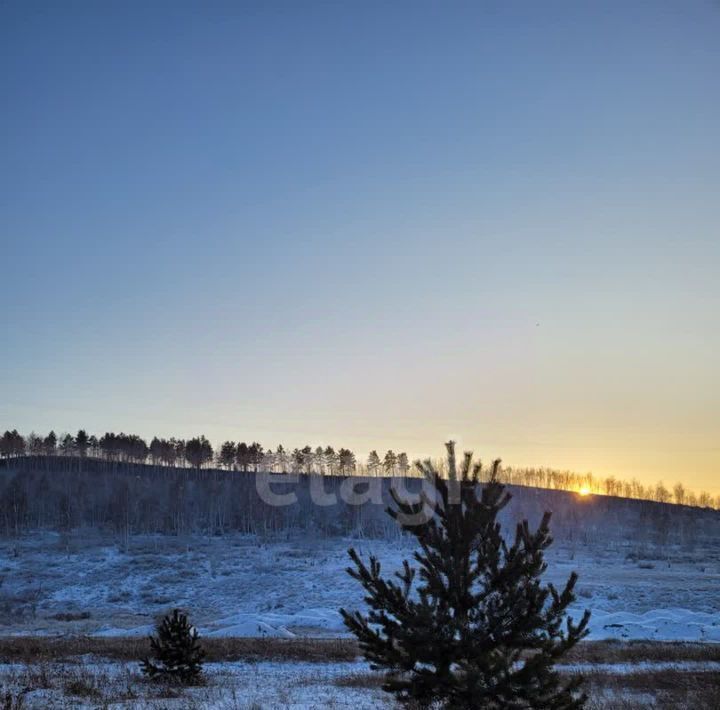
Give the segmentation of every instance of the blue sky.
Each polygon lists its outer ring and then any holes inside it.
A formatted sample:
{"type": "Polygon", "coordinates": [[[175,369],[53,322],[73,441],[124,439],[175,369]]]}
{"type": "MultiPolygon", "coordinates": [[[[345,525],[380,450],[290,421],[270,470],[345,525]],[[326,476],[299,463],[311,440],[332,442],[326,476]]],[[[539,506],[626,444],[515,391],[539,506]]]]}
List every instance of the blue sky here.
{"type": "Polygon", "coordinates": [[[0,153],[0,238],[2,242],[0,428],[117,430],[279,442],[348,445],[360,452],[391,447],[419,455],[441,453],[441,442],[451,435],[487,458],[667,481],[678,479],[719,492],[720,377],[715,361],[720,350],[720,141],[720,4],[697,2],[410,3],[326,2],[5,2],[0,5],[0,153]]]}

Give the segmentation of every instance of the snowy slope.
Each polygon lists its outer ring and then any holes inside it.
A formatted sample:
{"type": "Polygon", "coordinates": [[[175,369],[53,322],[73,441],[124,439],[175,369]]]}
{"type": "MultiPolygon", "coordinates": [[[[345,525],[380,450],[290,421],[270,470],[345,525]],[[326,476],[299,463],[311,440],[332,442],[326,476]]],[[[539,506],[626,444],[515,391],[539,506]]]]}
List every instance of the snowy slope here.
{"type": "MultiPolygon", "coordinates": [[[[234,535],[202,537],[137,536],[125,552],[112,540],[91,532],[68,535],[42,533],[0,542],[0,635],[84,633],[102,635],[146,635],[159,614],[175,606],[187,608],[203,633],[210,636],[251,636],[336,635],[345,633],[338,612],[339,607],[357,608],[363,602],[360,586],[343,571],[348,563],[346,548],[353,544],[363,555],[376,554],[388,571],[395,570],[414,549],[410,540],[398,538],[392,541],[310,537],[307,533],[286,539],[262,540],[253,536],[234,535]],[[68,621],[52,618],[59,614],[85,618],[68,621]]],[[[561,583],[573,569],[579,572],[577,615],[586,607],[592,609],[591,638],[720,640],[720,545],[712,544],[686,549],[680,546],[638,546],[633,542],[605,544],[590,542],[556,542],[549,555],[548,578],[561,583]]]]}

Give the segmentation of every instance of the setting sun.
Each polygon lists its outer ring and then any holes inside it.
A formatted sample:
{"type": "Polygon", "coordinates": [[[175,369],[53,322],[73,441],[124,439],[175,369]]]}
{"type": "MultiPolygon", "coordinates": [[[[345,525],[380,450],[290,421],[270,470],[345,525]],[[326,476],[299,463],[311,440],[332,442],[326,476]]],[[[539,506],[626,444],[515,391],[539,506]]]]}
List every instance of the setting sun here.
{"type": "Polygon", "coordinates": [[[589,486],[582,486],[579,490],[578,492],[580,496],[585,497],[590,495],[591,493],[589,486]]]}

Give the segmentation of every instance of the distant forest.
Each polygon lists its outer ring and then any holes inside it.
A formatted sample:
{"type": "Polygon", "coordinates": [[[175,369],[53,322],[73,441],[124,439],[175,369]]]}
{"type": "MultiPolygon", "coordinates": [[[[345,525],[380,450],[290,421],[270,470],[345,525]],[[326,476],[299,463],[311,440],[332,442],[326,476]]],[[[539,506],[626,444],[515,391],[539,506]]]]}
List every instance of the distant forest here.
{"type": "MultiPolygon", "coordinates": [[[[382,455],[373,449],[365,461],[359,461],[350,449],[324,446],[287,449],[279,444],[275,450],[263,447],[260,443],[224,441],[216,450],[204,435],[186,439],[153,437],[149,444],[139,435],[107,432],[98,438],[81,429],[74,436],[68,433],[59,436],[53,431],[43,437],[33,432],[24,437],[17,430],[5,431],[0,440],[0,459],[9,460],[25,457],[52,457],[55,467],[65,462],[64,468],[81,470],[83,461],[88,459],[116,464],[146,464],[154,467],[204,469],[216,467],[227,471],[319,474],[333,476],[410,476],[415,475],[406,453],[389,450],[382,455]]],[[[720,509],[720,496],[714,497],[706,492],[694,493],[679,482],[669,489],[661,481],[654,485],[645,485],[634,479],[629,481],[613,477],[599,478],[589,473],[583,474],[546,468],[525,468],[501,467],[501,478],[507,484],[576,492],[581,491],[589,493],[697,507],[720,509]]]]}

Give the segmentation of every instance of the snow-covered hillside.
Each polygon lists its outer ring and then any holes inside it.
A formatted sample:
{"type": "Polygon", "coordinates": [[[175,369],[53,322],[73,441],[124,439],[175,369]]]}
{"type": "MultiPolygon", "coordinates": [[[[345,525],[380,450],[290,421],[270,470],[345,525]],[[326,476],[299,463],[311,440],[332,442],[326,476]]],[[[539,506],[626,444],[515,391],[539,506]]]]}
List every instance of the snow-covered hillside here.
{"type": "MultiPolygon", "coordinates": [[[[412,540],[400,538],[388,540],[314,536],[306,531],[291,531],[282,536],[268,537],[234,534],[219,536],[135,536],[126,550],[113,538],[90,531],[63,534],[40,532],[0,542],[0,635],[39,634],[145,635],[158,615],[175,606],[187,608],[205,636],[251,636],[336,635],[345,633],[338,612],[338,607],[358,607],[363,602],[360,587],[345,572],[348,546],[353,545],[363,554],[376,554],[388,570],[396,568],[413,552],[412,540]]],[[[563,580],[574,569],[580,574],[577,614],[586,606],[592,610],[591,638],[646,639],[674,639],[720,641],[720,541],[687,546],[640,543],[633,540],[607,542],[600,536],[594,539],[558,541],[548,554],[549,579],[563,580]]]]}

